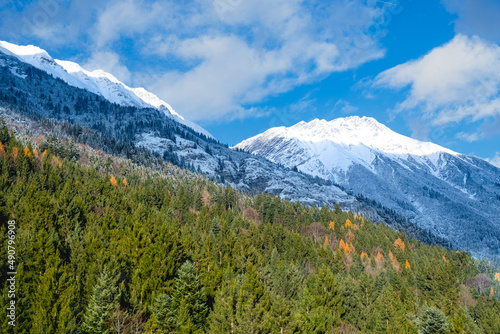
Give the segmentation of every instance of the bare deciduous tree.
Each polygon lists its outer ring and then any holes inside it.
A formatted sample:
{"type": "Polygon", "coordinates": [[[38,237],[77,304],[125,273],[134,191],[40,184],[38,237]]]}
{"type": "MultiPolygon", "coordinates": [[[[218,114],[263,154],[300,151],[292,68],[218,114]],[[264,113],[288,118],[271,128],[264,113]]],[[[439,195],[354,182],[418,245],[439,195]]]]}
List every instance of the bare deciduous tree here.
{"type": "Polygon", "coordinates": [[[309,227],[308,232],[310,237],[311,236],[315,242],[319,239],[323,240],[326,234],[326,230],[324,226],[321,223],[317,222],[313,222],[309,227]]]}
{"type": "Polygon", "coordinates": [[[485,273],[481,273],[477,275],[476,275],[473,281],[473,287],[477,289],[480,294],[489,289],[490,289],[491,285],[491,280],[485,273]]]}

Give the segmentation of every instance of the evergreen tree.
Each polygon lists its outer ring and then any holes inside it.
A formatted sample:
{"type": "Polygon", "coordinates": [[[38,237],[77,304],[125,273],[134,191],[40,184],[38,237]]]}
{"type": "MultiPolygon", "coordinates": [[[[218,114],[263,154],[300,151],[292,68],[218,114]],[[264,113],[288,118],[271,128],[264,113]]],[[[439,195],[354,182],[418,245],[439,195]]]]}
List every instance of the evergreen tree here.
{"type": "Polygon", "coordinates": [[[421,326],[418,334],[444,334],[449,333],[449,325],[446,317],[444,313],[438,309],[432,307],[428,307],[424,309],[420,318],[421,326]]]}
{"type": "Polygon", "coordinates": [[[210,229],[212,233],[216,236],[218,235],[221,229],[219,224],[216,218],[213,218],[210,229]]]}
{"type": "Polygon", "coordinates": [[[192,333],[205,328],[208,312],[208,308],[206,304],[206,297],[198,275],[196,275],[194,264],[187,260],[180,268],[175,284],[172,296],[161,295],[156,298],[151,309],[160,328],[167,331],[174,331],[180,333],[192,333]]]}
{"type": "Polygon", "coordinates": [[[106,269],[101,274],[94,288],[87,307],[83,323],[83,329],[85,333],[111,333],[107,323],[111,318],[113,310],[115,309],[118,298],[118,288],[116,287],[111,275],[106,269]]]}

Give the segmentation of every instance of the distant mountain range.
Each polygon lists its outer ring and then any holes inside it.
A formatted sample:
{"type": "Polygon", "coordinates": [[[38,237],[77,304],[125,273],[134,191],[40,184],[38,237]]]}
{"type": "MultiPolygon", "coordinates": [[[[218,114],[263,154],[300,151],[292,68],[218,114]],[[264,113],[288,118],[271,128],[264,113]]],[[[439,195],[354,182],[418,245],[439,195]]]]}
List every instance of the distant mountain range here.
{"type": "MultiPolygon", "coordinates": [[[[358,212],[375,221],[384,220],[397,229],[404,228],[408,233],[424,241],[445,244],[447,240],[458,246],[490,258],[500,257],[500,170],[480,159],[459,154],[431,143],[422,143],[398,134],[371,118],[352,117],[329,122],[317,120],[308,123],[302,122],[290,128],[275,128],[243,142],[232,149],[220,143],[206,130],[176,113],[171,106],[143,88],[130,88],[111,75],[100,70],[89,72],[75,63],[53,59],[43,50],[33,46],[22,47],[0,41],[0,104],[6,116],[21,115],[26,124],[45,118],[80,125],[104,135],[98,138],[85,139],[86,143],[98,146],[115,147],[133,146],[146,148],[155,155],[194,172],[203,173],[212,179],[250,193],[266,192],[293,201],[315,206],[340,204],[342,208],[358,212]],[[118,141],[112,145],[106,142],[106,137],[118,141]]],[[[78,139],[83,138],[81,129],[71,130],[71,135],[78,139]]]]}

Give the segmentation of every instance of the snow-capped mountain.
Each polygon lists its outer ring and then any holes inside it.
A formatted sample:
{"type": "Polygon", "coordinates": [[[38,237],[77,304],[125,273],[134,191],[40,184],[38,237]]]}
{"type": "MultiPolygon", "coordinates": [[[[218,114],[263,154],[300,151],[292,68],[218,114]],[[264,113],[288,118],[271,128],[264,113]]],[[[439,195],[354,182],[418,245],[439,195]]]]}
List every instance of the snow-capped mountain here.
{"type": "Polygon", "coordinates": [[[481,159],[460,154],[430,142],[423,142],[398,134],[372,118],[356,116],[329,121],[316,119],[308,123],[302,122],[290,127],[277,127],[242,142],[235,147],[305,173],[333,181],[356,194],[372,199],[444,237],[457,246],[473,250],[479,254],[500,255],[500,169],[481,159]]]}
{"type": "Polygon", "coordinates": [[[20,60],[61,79],[72,86],[77,87],[102,96],[109,101],[124,106],[131,106],[139,108],[155,108],[163,112],[171,118],[183,124],[208,137],[213,138],[210,133],[198,125],[184,118],[180,115],[167,103],[143,88],[130,88],[111,74],[101,70],[88,71],[84,69],[78,64],[74,62],[54,59],[44,50],[38,47],[32,45],[24,46],[15,45],[4,41],[0,41],[0,52],[16,57],[20,60]]]}
{"type": "Polygon", "coordinates": [[[423,142],[398,134],[371,117],[354,117],[341,118],[330,121],[316,119],[308,123],[303,121],[293,126],[272,128],[261,134],[246,140],[234,147],[249,151],[254,154],[263,156],[270,160],[291,168],[295,167],[304,172],[316,176],[341,182],[350,167],[356,164],[361,165],[369,169],[373,169],[373,162],[376,157],[377,153],[382,153],[395,159],[406,160],[411,157],[424,164],[435,164],[440,152],[456,156],[459,154],[430,142],[423,142]]]}

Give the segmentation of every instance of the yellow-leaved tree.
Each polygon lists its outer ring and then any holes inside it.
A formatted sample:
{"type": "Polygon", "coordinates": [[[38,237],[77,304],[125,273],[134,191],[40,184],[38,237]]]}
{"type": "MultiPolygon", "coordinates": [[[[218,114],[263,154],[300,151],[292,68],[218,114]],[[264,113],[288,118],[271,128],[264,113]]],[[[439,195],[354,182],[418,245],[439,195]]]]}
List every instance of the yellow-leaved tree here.
{"type": "Polygon", "coordinates": [[[24,151],[24,155],[27,157],[31,157],[32,154],[28,147],[25,147],[24,151]]]}
{"type": "Polygon", "coordinates": [[[335,230],[335,222],[333,221],[332,220],[329,224],[329,226],[331,230],[335,230]]]}
{"type": "Polygon", "coordinates": [[[394,247],[397,248],[401,249],[404,253],[405,249],[405,245],[401,238],[398,238],[394,243],[394,247]]]}

